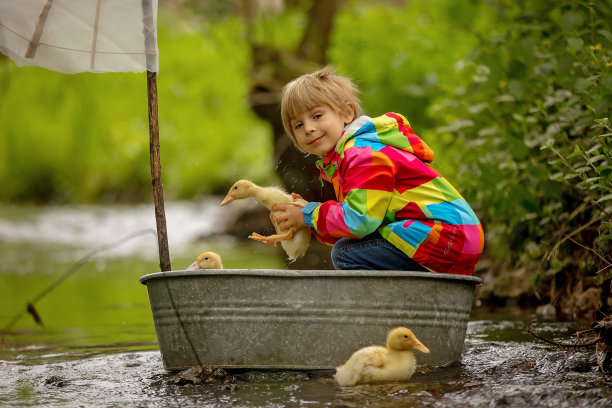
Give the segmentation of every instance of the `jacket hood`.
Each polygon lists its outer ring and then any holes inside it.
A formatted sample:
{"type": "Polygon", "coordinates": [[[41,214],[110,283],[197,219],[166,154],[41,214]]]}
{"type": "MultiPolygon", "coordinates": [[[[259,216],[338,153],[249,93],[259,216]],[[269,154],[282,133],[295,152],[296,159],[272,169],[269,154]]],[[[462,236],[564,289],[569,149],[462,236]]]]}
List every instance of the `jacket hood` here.
{"type": "Polygon", "coordinates": [[[374,119],[367,116],[361,116],[345,127],[344,131],[335,148],[320,160],[316,164],[320,171],[321,178],[330,182],[336,169],[335,157],[344,158],[344,153],[347,142],[354,140],[353,146],[357,147],[364,146],[370,146],[375,149],[381,149],[385,146],[392,146],[409,152],[415,155],[424,162],[429,163],[433,161],[433,150],[418,136],[412,130],[407,119],[403,115],[395,113],[387,113],[374,119]]]}
{"type": "Polygon", "coordinates": [[[346,127],[343,135],[336,146],[336,151],[343,157],[345,144],[351,139],[355,139],[354,146],[380,144],[391,146],[407,151],[415,155],[424,162],[429,163],[433,161],[434,154],[431,148],[418,136],[413,132],[408,121],[403,115],[395,113],[387,113],[384,115],[373,118],[362,116],[358,118],[346,127]]]}

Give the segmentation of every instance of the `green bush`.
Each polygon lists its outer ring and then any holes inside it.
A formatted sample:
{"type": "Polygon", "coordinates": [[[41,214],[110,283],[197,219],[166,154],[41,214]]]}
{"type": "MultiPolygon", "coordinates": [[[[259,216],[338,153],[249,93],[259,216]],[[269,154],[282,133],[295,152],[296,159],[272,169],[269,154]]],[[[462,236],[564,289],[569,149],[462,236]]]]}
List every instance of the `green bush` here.
{"type": "Polygon", "coordinates": [[[438,132],[455,137],[452,146],[463,145],[455,164],[460,170],[459,177],[468,197],[479,204],[478,213],[485,225],[487,253],[506,268],[498,268],[499,274],[521,268],[531,271],[536,295],[543,301],[557,301],[559,293],[571,294],[574,286],[587,287],[610,279],[610,248],[612,208],[610,154],[611,138],[609,124],[612,103],[612,35],[609,28],[612,12],[608,2],[573,1],[532,1],[519,3],[503,0],[491,1],[497,12],[495,32],[484,37],[473,53],[455,65],[462,74],[462,81],[431,107],[433,115],[445,118],[446,125],[438,132]]]}
{"type": "MultiPolygon", "coordinates": [[[[375,116],[391,111],[405,114],[418,135],[426,136],[429,129],[439,126],[439,117],[429,114],[428,107],[444,89],[456,82],[458,76],[453,67],[454,63],[469,53],[478,43],[475,29],[487,30],[492,11],[489,7],[479,2],[459,2],[452,0],[407,1],[403,7],[384,5],[373,6],[369,3],[357,2],[351,7],[341,11],[337,19],[329,54],[330,61],[343,73],[353,78],[362,91],[363,106],[367,114],[375,116]]],[[[426,139],[436,148],[435,134],[426,139]]]]}

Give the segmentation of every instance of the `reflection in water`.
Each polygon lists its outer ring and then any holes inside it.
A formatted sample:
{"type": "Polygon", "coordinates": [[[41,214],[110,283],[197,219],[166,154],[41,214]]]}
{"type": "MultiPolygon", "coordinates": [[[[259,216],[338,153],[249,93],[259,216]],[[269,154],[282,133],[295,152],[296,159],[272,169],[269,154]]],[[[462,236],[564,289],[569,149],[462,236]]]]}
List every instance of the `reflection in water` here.
{"type": "MultiPolygon", "coordinates": [[[[597,372],[593,350],[572,350],[565,353],[550,345],[523,339],[523,323],[510,321],[474,321],[470,323],[461,364],[453,366],[417,372],[410,383],[398,383],[339,387],[331,380],[332,371],[313,372],[235,371],[229,384],[178,386],[171,382],[172,373],[164,371],[159,351],[128,352],[71,358],[71,352],[63,353],[63,361],[55,357],[54,362],[40,363],[13,352],[11,360],[0,360],[0,403],[9,406],[117,406],[252,407],[300,407],[304,406],[377,407],[478,407],[501,406],[524,407],[548,406],[569,407],[610,407],[612,393],[603,375],[597,372]],[[510,340],[513,335],[520,337],[519,341],[510,340]]],[[[566,323],[548,323],[548,329],[556,329],[557,334],[566,333],[566,323]]],[[[48,361],[49,354],[39,356],[41,361],[48,361]]]]}

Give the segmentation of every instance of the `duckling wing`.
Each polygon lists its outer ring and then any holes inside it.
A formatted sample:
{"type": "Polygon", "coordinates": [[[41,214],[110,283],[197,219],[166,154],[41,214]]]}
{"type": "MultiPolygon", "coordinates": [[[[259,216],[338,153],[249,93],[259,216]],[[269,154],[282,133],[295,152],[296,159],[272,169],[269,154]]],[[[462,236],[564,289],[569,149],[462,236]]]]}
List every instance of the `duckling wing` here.
{"type": "Polygon", "coordinates": [[[270,210],[277,204],[289,204],[293,202],[293,199],[290,194],[286,193],[283,189],[275,187],[266,187],[261,189],[255,197],[270,210]]]}
{"type": "Polygon", "coordinates": [[[301,228],[297,230],[292,238],[287,240],[281,241],[281,245],[286,253],[290,261],[292,262],[301,257],[305,254],[308,249],[310,243],[311,233],[309,228],[301,228]]]}
{"type": "Polygon", "coordinates": [[[374,367],[381,368],[385,366],[386,358],[385,360],[386,354],[386,349],[377,346],[369,348],[368,352],[361,355],[362,359],[362,363],[364,367],[374,367]]]}
{"type": "Polygon", "coordinates": [[[365,378],[365,382],[391,382],[408,381],[414,373],[416,368],[416,361],[412,352],[408,351],[404,351],[400,352],[392,352],[387,354],[384,359],[382,366],[369,366],[365,378]]]}
{"type": "Polygon", "coordinates": [[[370,346],[361,349],[355,352],[344,365],[337,367],[335,378],[340,385],[353,385],[369,381],[372,369],[384,367],[386,359],[386,348],[378,346],[370,346]]]}

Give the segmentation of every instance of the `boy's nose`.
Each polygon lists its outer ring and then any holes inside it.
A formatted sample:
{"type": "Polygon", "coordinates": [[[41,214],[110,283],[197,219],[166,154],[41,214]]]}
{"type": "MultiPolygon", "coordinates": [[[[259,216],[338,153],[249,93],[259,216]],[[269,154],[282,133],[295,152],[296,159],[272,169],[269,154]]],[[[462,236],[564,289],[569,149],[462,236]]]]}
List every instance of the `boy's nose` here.
{"type": "Polygon", "coordinates": [[[314,131],[315,129],[315,127],[313,123],[311,122],[306,122],[305,125],[305,129],[307,133],[310,133],[314,131]]]}

